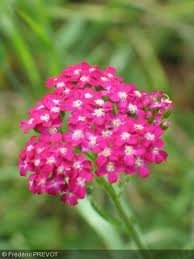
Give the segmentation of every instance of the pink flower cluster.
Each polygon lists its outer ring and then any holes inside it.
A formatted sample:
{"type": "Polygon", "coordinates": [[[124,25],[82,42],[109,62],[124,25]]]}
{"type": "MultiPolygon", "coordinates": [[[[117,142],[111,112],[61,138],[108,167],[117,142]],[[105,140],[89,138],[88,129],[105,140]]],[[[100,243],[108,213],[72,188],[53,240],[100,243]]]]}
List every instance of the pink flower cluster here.
{"type": "Polygon", "coordinates": [[[167,96],[161,92],[152,92],[140,91],[132,84],[127,84],[123,82],[122,78],[118,77],[114,68],[108,67],[103,71],[96,67],[83,62],[76,65],[67,67],[59,76],[48,79],[45,85],[49,88],[54,87],[54,91],[48,94],[29,111],[29,118],[20,123],[25,133],[34,128],[39,136],[32,137],[27,143],[20,155],[19,167],[21,175],[26,175],[27,171],[32,172],[29,178],[29,191],[39,194],[46,193],[53,195],[60,195],[63,201],[72,205],[76,204],[78,199],[84,198],[86,194],[86,184],[92,181],[94,177],[106,176],[110,183],[117,182],[120,174],[138,174],[143,177],[149,174],[148,166],[152,163],[160,163],[166,160],[167,154],[163,149],[164,144],[161,138],[169,123],[166,118],[173,105],[167,96]]]}

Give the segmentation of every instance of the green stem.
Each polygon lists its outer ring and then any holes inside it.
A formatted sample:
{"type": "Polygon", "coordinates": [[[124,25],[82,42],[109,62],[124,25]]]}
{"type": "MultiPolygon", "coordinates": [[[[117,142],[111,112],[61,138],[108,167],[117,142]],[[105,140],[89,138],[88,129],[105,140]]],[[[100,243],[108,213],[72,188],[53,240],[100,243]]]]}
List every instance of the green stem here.
{"type": "MultiPolygon", "coordinates": [[[[99,182],[104,188],[111,198],[116,208],[119,215],[127,228],[128,231],[131,236],[131,237],[137,246],[141,251],[144,256],[145,256],[145,251],[147,248],[143,243],[137,231],[131,222],[123,207],[120,202],[119,198],[115,190],[112,185],[107,182],[104,178],[100,178],[99,182]]],[[[146,253],[147,257],[148,255],[148,253],[146,253]]]]}

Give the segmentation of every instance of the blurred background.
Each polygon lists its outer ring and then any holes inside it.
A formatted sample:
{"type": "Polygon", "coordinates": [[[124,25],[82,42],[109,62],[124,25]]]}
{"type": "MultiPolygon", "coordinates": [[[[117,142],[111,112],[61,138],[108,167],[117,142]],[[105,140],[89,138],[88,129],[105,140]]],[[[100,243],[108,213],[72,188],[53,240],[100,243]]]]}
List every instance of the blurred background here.
{"type": "Polygon", "coordinates": [[[134,83],[141,89],[149,90],[160,89],[166,92],[175,103],[175,108],[172,115],[172,127],[165,133],[166,147],[169,154],[168,163],[152,168],[152,175],[144,180],[135,177],[131,177],[122,196],[126,209],[133,215],[131,220],[137,221],[141,229],[142,237],[152,249],[183,249],[194,248],[194,206],[193,197],[194,175],[194,28],[194,0],[188,0],[99,0],[93,1],[31,0],[0,0],[0,7],[0,223],[0,249],[81,249],[130,248],[131,244],[111,204],[101,189],[95,195],[91,206],[87,200],[74,209],[62,204],[59,199],[43,196],[36,196],[29,193],[26,187],[26,179],[21,177],[16,166],[19,153],[29,136],[24,135],[18,126],[20,120],[27,117],[26,112],[46,91],[44,83],[47,78],[55,75],[67,65],[77,63],[84,60],[99,65],[103,68],[108,65],[116,67],[120,76],[124,77],[125,81],[134,83]],[[94,204],[98,200],[99,208],[94,204]]]}

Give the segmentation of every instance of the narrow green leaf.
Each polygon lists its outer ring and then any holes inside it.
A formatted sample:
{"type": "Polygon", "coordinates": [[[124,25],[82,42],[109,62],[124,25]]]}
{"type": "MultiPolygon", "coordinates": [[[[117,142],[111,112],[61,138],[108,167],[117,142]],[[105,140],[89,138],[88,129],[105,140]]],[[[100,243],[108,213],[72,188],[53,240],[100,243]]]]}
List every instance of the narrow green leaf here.
{"type": "Polygon", "coordinates": [[[86,198],[80,202],[77,206],[77,208],[80,214],[86,221],[96,232],[103,240],[107,249],[118,249],[116,250],[124,249],[124,245],[118,234],[113,226],[98,214],[94,209],[87,198],[86,198]]]}
{"type": "Polygon", "coordinates": [[[46,47],[51,46],[51,40],[52,36],[51,38],[46,31],[46,29],[36,22],[26,13],[20,10],[17,12],[21,18],[25,21],[32,30],[38,37],[39,38],[40,38],[42,42],[46,47]]]}
{"type": "Polygon", "coordinates": [[[152,89],[156,89],[168,91],[169,89],[169,84],[166,76],[165,75],[164,71],[156,54],[152,45],[148,38],[142,30],[138,28],[129,30],[129,37],[130,43],[137,55],[146,74],[150,83],[150,88],[152,89]]]}

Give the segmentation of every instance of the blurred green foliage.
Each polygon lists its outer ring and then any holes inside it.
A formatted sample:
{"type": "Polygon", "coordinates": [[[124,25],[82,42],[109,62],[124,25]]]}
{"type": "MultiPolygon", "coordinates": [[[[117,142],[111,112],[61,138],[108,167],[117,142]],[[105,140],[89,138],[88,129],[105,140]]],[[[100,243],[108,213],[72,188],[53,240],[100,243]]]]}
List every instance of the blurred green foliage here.
{"type": "Polygon", "coordinates": [[[107,200],[106,195],[100,190],[96,191],[91,205],[87,200],[75,208],[69,208],[54,198],[34,196],[27,191],[26,184],[26,179],[19,177],[16,166],[18,154],[28,136],[24,136],[18,128],[19,120],[25,118],[27,109],[45,92],[44,82],[47,78],[56,74],[67,65],[80,62],[84,60],[101,66],[112,65],[118,69],[118,73],[127,81],[137,84],[139,88],[149,90],[160,89],[168,93],[175,103],[172,126],[166,135],[167,149],[169,154],[169,158],[166,164],[152,168],[152,173],[150,177],[144,180],[134,177],[130,178],[127,186],[122,196],[126,209],[133,213],[132,220],[137,220],[142,230],[142,236],[152,248],[166,249],[170,248],[181,249],[194,248],[194,208],[193,197],[194,175],[194,117],[193,113],[194,81],[194,0],[135,0],[64,1],[38,0],[0,0],[0,7],[0,155],[0,216],[1,220],[0,237],[0,249],[10,248],[15,249],[77,249],[129,248],[133,247],[111,204],[107,200]],[[96,199],[100,207],[96,207],[96,199]]]}

